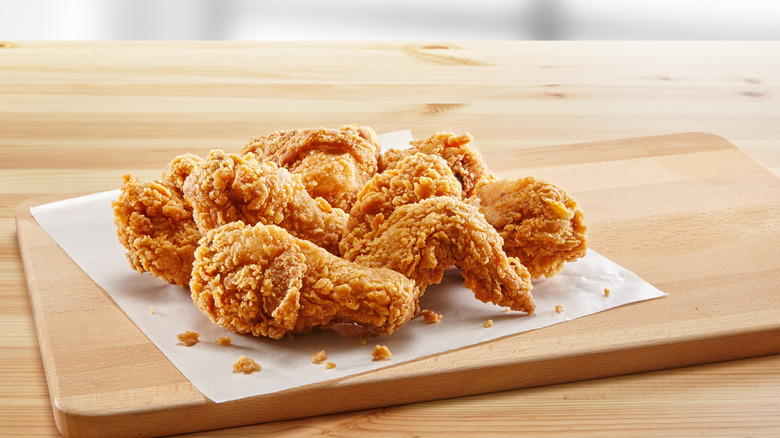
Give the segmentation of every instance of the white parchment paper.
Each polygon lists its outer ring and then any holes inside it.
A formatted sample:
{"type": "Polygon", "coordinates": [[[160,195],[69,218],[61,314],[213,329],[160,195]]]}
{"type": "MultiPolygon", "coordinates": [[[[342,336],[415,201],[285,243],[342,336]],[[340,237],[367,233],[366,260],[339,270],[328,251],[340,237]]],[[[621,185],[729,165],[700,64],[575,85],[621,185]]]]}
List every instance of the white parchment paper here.
{"type": "MultiPolygon", "coordinates": [[[[502,308],[476,300],[471,291],[462,286],[462,279],[456,269],[448,271],[442,283],[428,288],[421,300],[421,307],[444,315],[440,323],[426,325],[421,318],[413,319],[394,334],[368,340],[366,346],[332,331],[323,331],[290,339],[276,340],[234,334],[213,324],[193,304],[188,290],[169,284],[149,274],[141,274],[133,270],[127,262],[124,248],[118,243],[111,204],[120,194],[115,190],[33,207],[31,213],[41,226],[92,279],[107,292],[122,310],[202,394],[217,403],[280,391],[300,386],[361,373],[530,330],[541,328],[634,302],[661,297],[665,294],[635,275],[592,250],[581,260],[566,265],[565,270],[554,278],[534,281],[533,294],[538,308],[532,316],[514,312],[506,313],[502,308]],[[247,375],[233,371],[232,364],[242,354],[254,359],[262,366],[262,371],[247,375]],[[200,342],[190,348],[177,342],[177,334],[188,330],[200,333],[200,342]],[[311,363],[312,355],[319,350],[326,350],[329,360],[337,365],[333,370],[311,363]],[[387,345],[393,354],[391,360],[373,361],[371,355],[375,344],[387,345]],[[226,347],[214,343],[215,338],[230,335],[234,341],[226,347]],[[493,321],[493,327],[482,328],[487,319],[493,321]],[[608,297],[603,293],[606,286],[611,292],[608,297]],[[562,306],[562,312],[556,312],[556,306],[562,306]]],[[[408,130],[381,136],[384,147],[406,147],[411,136],[408,130]]]]}

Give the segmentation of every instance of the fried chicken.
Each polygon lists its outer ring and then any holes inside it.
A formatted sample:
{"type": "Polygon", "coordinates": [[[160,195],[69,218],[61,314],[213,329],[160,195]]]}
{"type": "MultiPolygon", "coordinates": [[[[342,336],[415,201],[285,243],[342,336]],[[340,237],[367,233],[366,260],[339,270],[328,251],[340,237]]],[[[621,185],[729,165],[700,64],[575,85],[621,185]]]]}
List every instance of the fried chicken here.
{"type": "Polygon", "coordinates": [[[184,184],[185,199],[192,205],[194,220],[202,233],[222,225],[239,220],[251,225],[258,223],[277,225],[289,231],[292,235],[312,242],[334,253],[338,253],[338,243],[348,216],[342,209],[332,208],[323,198],[312,198],[306,191],[299,178],[272,162],[260,162],[250,154],[243,156],[228,154],[220,150],[214,150],[193,171],[184,184]]]}
{"type": "Polygon", "coordinates": [[[403,158],[392,168],[376,175],[364,186],[350,212],[344,235],[340,243],[340,250],[343,255],[349,249],[360,250],[355,240],[363,239],[367,234],[375,232],[397,207],[432,197],[441,196],[461,197],[461,185],[453,174],[446,161],[438,156],[416,153],[403,158]]]}
{"type": "Polygon", "coordinates": [[[588,246],[582,212],[572,198],[557,186],[533,177],[500,181],[490,174],[481,156],[471,145],[472,136],[437,133],[425,139],[413,141],[409,150],[380,152],[378,136],[369,128],[352,125],[337,129],[314,128],[275,132],[252,140],[238,155],[215,149],[205,158],[190,154],[180,155],[167,165],[159,180],[142,184],[134,175],[125,175],[119,199],[112,204],[119,237],[132,267],[141,272],[149,272],[171,283],[189,287],[193,301],[212,321],[235,332],[277,338],[324,328],[339,330],[360,328],[379,334],[391,334],[419,312],[418,300],[428,286],[441,282],[445,269],[459,267],[465,284],[480,301],[531,314],[535,311],[531,279],[555,276],[565,264],[584,256],[588,246]]]}
{"type": "Polygon", "coordinates": [[[552,277],[562,270],[565,262],[573,261],[585,255],[587,246],[582,212],[571,197],[558,187],[531,177],[519,180],[498,180],[488,172],[487,168],[479,153],[469,145],[472,137],[468,134],[456,137],[452,134],[437,133],[426,139],[412,142],[412,147],[402,151],[390,150],[380,156],[379,171],[387,172],[400,164],[403,159],[411,154],[422,153],[443,157],[462,186],[462,195],[469,203],[479,206],[489,223],[497,229],[504,240],[504,249],[509,256],[518,258],[520,262],[527,267],[533,278],[552,277]]]}
{"type": "Polygon", "coordinates": [[[122,184],[119,199],[112,204],[119,242],[127,249],[126,255],[131,267],[140,272],[149,272],[171,283],[186,287],[189,283],[194,253],[201,235],[192,217],[192,210],[180,194],[180,189],[170,183],[170,179],[162,178],[170,184],[154,181],[142,184],[134,175],[126,175],[122,184]]]}
{"type": "Polygon", "coordinates": [[[377,172],[377,162],[381,146],[378,137],[372,128],[349,125],[340,129],[312,128],[273,132],[267,136],[254,138],[242,150],[242,154],[252,153],[261,161],[271,161],[299,176],[311,197],[322,197],[333,207],[348,211],[361,188],[377,172]]]}
{"type": "Polygon", "coordinates": [[[260,223],[249,227],[239,220],[208,231],[196,252],[190,288],[194,302],[214,323],[237,333],[245,333],[279,339],[288,334],[307,333],[318,327],[325,328],[337,324],[355,324],[371,329],[380,334],[392,333],[413,317],[419,309],[417,302],[419,291],[413,281],[390,269],[365,267],[342,259],[307,241],[295,237],[280,227],[260,223]]]}
{"type": "Polygon", "coordinates": [[[424,199],[418,202],[400,206],[373,232],[352,240],[342,253],[344,258],[369,267],[385,267],[401,273],[414,280],[422,292],[430,284],[439,283],[446,268],[454,265],[460,268],[464,279],[464,285],[473,291],[477,299],[531,314],[535,306],[530,291],[532,287],[528,271],[517,259],[508,257],[502,249],[503,241],[496,231],[475,207],[455,198],[443,196],[424,199]]]}
{"type": "Polygon", "coordinates": [[[503,248],[509,256],[517,257],[523,265],[527,267],[533,278],[549,277],[553,276],[562,270],[565,262],[571,262],[585,255],[588,243],[585,233],[586,227],[583,222],[583,212],[578,208],[576,203],[565,191],[550,183],[529,176],[521,179],[492,181],[478,185],[475,191],[475,195],[469,202],[477,205],[484,216],[504,240],[503,248]]]}
{"type": "Polygon", "coordinates": [[[175,157],[165,168],[161,177],[161,183],[174,190],[178,195],[183,197],[183,186],[186,179],[203,160],[200,156],[188,153],[175,157]]]}
{"type": "Polygon", "coordinates": [[[388,150],[380,156],[379,165],[379,171],[383,172],[394,167],[406,156],[420,152],[441,157],[447,162],[462,188],[463,197],[471,196],[477,184],[491,178],[486,165],[481,156],[470,144],[472,137],[469,133],[457,136],[451,133],[437,133],[427,138],[411,142],[411,147],[403,150],[388,150]]]}

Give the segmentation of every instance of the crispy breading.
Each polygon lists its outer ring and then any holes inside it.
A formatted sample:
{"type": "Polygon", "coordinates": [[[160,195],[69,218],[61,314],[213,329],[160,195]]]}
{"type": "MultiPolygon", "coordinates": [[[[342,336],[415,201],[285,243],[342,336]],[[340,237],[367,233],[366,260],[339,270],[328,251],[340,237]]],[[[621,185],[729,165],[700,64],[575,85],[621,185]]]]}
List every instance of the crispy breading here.
{"type": "Polygon", "coordinates": [[[355,240],[360,240],[370,233],[374,233],[398,206],[418,202],[423,199],[439,196],[461,197],[461,187],[445,160],[437,156],[417,153],[402,158],[393,168],[376,175],[364,186],[350,212],[345,231],[340,244],[340,252],[344,254],[350,251],[349,259],[356,257],[355,251],[365,251],[355,240]]]}
{"type": "Polygon", "coordinates": [[[301,176],[301,180],[311,197],[321,197],[334,207],[349,211],[358,193],[363,186],[377,171],[377,162],[381,146],[377,135],[372,128],[348,124],[340,129],[316,128],[297,129],[286,131],[276,131],[268,135],[254,138],[242,149],[242,153],[253,153],[260,161],[269,160],[301,176]]]}
{"type": "Polygon", "coordinates": [[[423,292],[427,286],[441,281],[445,269],[454,265],[460,268],[464,279],[464,285],[473,291],[477,299],[516,310],[532,313],[535,306],[530,292],[532,288],[529,272],[514,258],[507,257],[502,248],[502,239],[477,208],[458,199],[444,196],[424,199],[419,202],[399,206],[375,231],[354,239],[343,254],[345,259],[370,267],[384,267],[397,271],[414,280],[423,292]]]}
{"type": "Polygon", "coordinates": [[[338,243],[348,216],[342,209],[332,208],[323,198],[312,198],[306,191],[299,178],[272,162],[260,162],[250,154],[242,156],[226,153],[221,150],[214,150],[194,170],[184,183],[185,198],[192,205],[194,221],[202,233],[225,224],[239,220],[251,225],[257,223],[277,225],[289,231],[292,235],[312,242],[334,253],[338,253],[338,243]]]}
{"type": "Polygon", "coordinates": [[[381,155],[379,161],[379,171],[383,172],[394,167],[406,156],[420,152],[441,157],[447,162],[454,175],[460,183],[464,198],[471,196],[477,184],[491,178],[486,165],[481,156],[470,144],[472,137],[469,133],[457,136],[452,133],[446,133],[438,132],[425,139],[410,142],[411,147],[403,150],[390,149],[381,155]]]}
{"type": "Polygon", "coordinates": [[[170,188],[174,189],[178,195],[183,197],[183,186],[186,179],[201,162],[202,164],[203,158],[197,155],[187,153],[175,157],[165,168],[162,173],[160,182],[170,188]]]}
{"type": "MultiPolygon", "coordinates": [[[[567,193],[555,185],[531,177],[500,181],[490,174],[480,154],[471,146],[471,134],[440,133],[412,142],[409,150],[390,150],[379,156],[379,140],[372,129],[349,125],[340,129],[312,128],[277,132],[253,139],[238,155],[214,149],[206,158],[184,153],[168,163],[159,180],[143,184],[132,174],[124,177],[119,199],[113,203],[117,233],[133,268],[189,288],[194,302],[212,321],[234,332],[278,338],[324,328],[350,332],[393,333],[419,311],[418,299],[429,285],[441,282],[445,269],[457,267],[478,300],[529,314],[535,311],[531,278],[556,275],[566,263],[586,255],[587,243],[582,211],[567,193]]],[[[427,320],[438,320],[435,313],[427,312],[427,320]]]]}
{"type": "Polygon", "coordinates": [[[208,231],[196,252],[190,289],[194,303],[215,323],[237,333],[249,333],[278,339],[288,334],[304,333],[338,324],[354,324],[368,328],[380,334],[392,333],[414,316],[419,309],[417,300],[419,291],[414,282],[394,271],[380,267],[372,268],[352,263],[334,255],[308,241],[296,238],[281,227],[259,223],[250,227],[239,220],[208,231]]]}
{"type": "Polygon", "coordinates": [[[483,183],[476,188],[474,197],[468,201],[478,205],[481,212],[504,240],[504,249],[509,256],[517,257],[534,278],[553,276],[562,270],[565,262],[570,262],[585,256],[588,244],[582,211],[578,207],[576,203],[565,191],[550,183],[530,176],[522,179],[492,181],[483,183]]]}
{"type": "Polygon", "coordinates": [[[126,256],[131,266],[139,272],[149,272],[171,283],[186,287],[189,283],[194,255],[201,234],[192,218],[192,211],[181,195],[178,188],[155,181],[142,184],[134,175],[125,175],[120,191],[120,196],[112,205],[117,233],[120,242],[127,250],[126,256]]]}

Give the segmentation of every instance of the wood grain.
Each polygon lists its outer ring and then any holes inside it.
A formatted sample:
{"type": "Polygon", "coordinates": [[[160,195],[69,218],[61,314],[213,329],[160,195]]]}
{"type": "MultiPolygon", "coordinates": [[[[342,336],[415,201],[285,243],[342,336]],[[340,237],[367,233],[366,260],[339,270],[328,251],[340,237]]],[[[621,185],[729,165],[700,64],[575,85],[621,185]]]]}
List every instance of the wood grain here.
{"type": "MultiPolygon", "coordinates": [[[[437,130],[471,131],[492,168],[501,168],[507,152],[564,144],[682,132],[711,132],[723,136],[780,175],[780,64],[778,43],[617,43],[340,43],[10,43],[0,48],[0,230],[0,368],[0,429],[10,435],[57,436],[15,234],[14,209],[21,201],[40,195],[88,192],[112,189],[123,173],[132,171],[147,179],[155,176],[175,151],[203,152],[214,147],[239,148],[249,137],[275,129],[360,122],[384,131],[410,127],[417,136],[437,130]]],[[[199,436],[242,436],[269,432],[306,436],[320,433],[348,436],[383,435],[387,433],[434,435],[451,432],[509,434],[519,430],[557,435],[776,436],[780,427],[780,360],[771,357],[372,410],[204,433],[199,436]]],[[[687,244],[721,263],[731,259],[729,278],[745,266],[742,252],[730,258],[707,247],[706,220],[703,234],[687,244]]],[[[522,154],[513,154],[512,169],[544,168],[554,176],[566,176],[566,169],[535,155],[541,164],[525,163],[522,154]]],[[[767,221],[766,210],[739,216],[725,208],[724,212],[756,226],[767,221]]],[[[643,276],[663,276],[664,265],[650,259],[643,276]]],[[[608,200],[589,198],[590,208],[613,214],[608,200]]],[[[684,277],[687,265],[678,262],[667,268],[684,277]]],[[[618,212],[629,227],[639,225],[626,211],[618,212]]],[[[695,226],[680,216],[672,221],[678,226],[695,226]]],[[[669,237],[661,227],[652,234],[661,240],[669,237]]],[[[637,242],[637,249],[648,249],[647,243],[637,242]]],[[[750,189],[750,180],[738,183],[750,189]]],[[[631,205],[641,210],[639,199],[631,205]]]]}

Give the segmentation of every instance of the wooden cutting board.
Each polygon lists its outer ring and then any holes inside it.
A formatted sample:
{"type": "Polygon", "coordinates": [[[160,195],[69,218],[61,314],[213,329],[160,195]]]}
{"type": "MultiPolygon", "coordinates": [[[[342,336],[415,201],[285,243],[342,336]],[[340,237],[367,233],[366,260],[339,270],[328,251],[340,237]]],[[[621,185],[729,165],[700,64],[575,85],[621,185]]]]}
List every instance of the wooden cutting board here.
{"type": "Polygon", "coordinates": [[[498,177],[520,177],[529,174],[555,182],[573,194],[585,212],[592,248],[637,274],[670,296],[630,305],[580,319],[352,377],[219,404],[202,396],[35,222],[28,207],[66,198],[62,196],[28,200],[16,209],[18,237],[54,413],[59,430],[66,436],[141,436],[173,434],[573,381],[717,361],[780,353],[780,179],[724,139],[710,134],[691,133],[674,135],[485,153],[502,168],[493,169],[498,177]]]}

